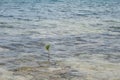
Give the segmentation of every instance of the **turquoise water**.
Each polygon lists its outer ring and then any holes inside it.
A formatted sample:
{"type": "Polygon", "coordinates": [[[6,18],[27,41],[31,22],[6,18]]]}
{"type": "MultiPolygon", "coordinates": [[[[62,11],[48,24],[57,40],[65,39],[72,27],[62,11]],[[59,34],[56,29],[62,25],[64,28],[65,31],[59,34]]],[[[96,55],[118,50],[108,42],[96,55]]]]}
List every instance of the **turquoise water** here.
{"type": "Polygon", "coordinates": [[[102,54],[107,55],[110,57],[105,59],[114,62],[119,62],[120,60],[119,56],[120,52],[120,0],[3,0],[1,1],[0,2],[0,62],[5,63],[4,67],[11,68],[9,69],[14,68],[21,65],[32,65],[37,66],[38,64],[33,61],[33,63],[32,64],[30,59],[35,59],[35,61],[41,60],[47,60],[47,58],[44,53],[47,53],[44,49],[44,45],[49,43],[50,45],[51,43],[51,53],[53,54],[52,58],[53,60],[62,59],[70,57],[74,57],[81,54],[85,53],[90,54],[102,54]],[[26,59],[28,59],[25,63],[21,61],[26,59]],[[113,57],[112,56],[113,54],[117,55],[113,57]]]}

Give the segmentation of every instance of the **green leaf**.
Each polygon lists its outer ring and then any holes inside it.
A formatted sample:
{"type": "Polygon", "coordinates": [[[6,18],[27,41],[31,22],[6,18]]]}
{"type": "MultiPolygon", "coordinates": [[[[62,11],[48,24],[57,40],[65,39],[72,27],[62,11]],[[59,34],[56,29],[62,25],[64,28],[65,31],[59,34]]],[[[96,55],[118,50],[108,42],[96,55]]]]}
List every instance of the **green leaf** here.
{"type": "Polygon", "coordinates": [[[50,44],[49,44],[45,46],[45,48],[48,52],[50,48],[50,44]]]}

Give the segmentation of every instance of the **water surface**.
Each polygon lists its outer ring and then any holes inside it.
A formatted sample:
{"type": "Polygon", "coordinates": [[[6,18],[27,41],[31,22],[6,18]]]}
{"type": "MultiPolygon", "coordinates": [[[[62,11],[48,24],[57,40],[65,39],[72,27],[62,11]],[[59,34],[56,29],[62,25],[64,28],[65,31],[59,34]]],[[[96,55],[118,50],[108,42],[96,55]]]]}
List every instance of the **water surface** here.
{"type": "MultiPolygon", "coordinates": [[[[110,64],[114,63],[114,65],[119,66],[120,60],[120,1],[118,0],[3,0],[1,1],[0,2],[0,67],[9,70],[24,66],[39,66],[38,61],[46,61],[47,59],[44,48],[45,44],[51,44],[51,48],[52,60],[55,61],[70,59],[71,60],[74,58],[76,62],[78,58],[79,59],[84,61],[84,59],[88,58],[89,60],[92,59],[91,62],[96,61],[93,63],[99,66],[101,66],[95,63],[99,63],[99,58],[101,62],[108,61],[106,65],[110,63],[110,64]],[[94,55],[92,56],[89,55],[94,55]]],[[[77,65],[79,64],[75,64],[73,65],[77,65]]]]}

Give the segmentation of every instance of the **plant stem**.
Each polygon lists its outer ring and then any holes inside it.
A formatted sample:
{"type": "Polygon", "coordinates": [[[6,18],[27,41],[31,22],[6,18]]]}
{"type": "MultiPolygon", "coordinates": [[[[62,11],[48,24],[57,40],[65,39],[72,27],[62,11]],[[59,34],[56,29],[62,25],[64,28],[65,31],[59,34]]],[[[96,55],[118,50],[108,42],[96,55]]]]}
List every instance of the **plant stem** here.
{"type": "Polygon", "coordinates": [[[49,64],[51,64],[50,59],[50,52],[48,50],[48,60],[49,64]]]}

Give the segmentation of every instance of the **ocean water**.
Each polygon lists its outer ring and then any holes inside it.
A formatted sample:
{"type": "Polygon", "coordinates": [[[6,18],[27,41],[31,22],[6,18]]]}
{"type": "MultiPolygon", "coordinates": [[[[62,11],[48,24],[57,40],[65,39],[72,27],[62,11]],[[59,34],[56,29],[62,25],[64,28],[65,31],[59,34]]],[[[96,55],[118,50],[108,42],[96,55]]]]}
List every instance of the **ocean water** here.
{"type": "MultiPolygon", "coordinates": [[[[105,64],[110,64],[115,63],[114,66],[119,66],[120,62],[120,0],[0,0],[0,68],[4,68],[8,70],[13,69],[24,66],[39,66],[38,61],[47,61],[46,52],[44,48],[45,44],[50,44],[51,46],[50,53],[51,51],[51,58],[53,61],[71,59],[75,58],[79,58],[83,60],[88,58],[92,61],[90,62],[97,61],[93,63],[98,66],[100,65],[95,64],[101,60],[100,64],[101,64],[105,61],[106,61],[110,62],[105,64]]],[[[107,70],[105,74],[109,74],[107,72],[107,70]]],[[[118,69],[119,71],[118,67],[115,71],[118,69]]],[[[119,72],[117,73],[120,74],[119,72]]],[[[93,80],[95,79],[90,79],[93,80]]]]}

